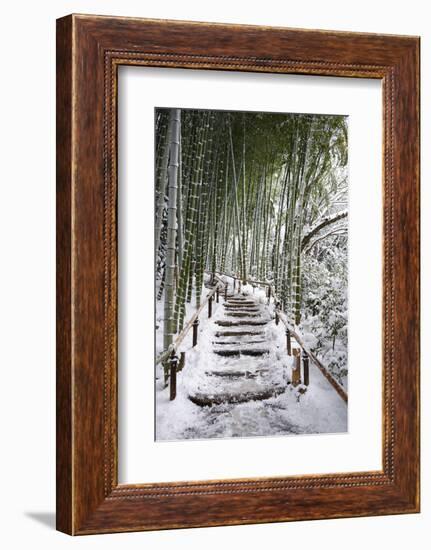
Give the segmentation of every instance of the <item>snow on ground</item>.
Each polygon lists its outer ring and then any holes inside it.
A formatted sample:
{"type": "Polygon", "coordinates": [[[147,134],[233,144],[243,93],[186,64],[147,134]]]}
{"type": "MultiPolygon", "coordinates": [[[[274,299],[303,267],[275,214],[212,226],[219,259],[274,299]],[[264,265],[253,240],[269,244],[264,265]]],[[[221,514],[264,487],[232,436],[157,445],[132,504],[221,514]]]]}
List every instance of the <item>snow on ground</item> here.
{"type": "MultiPolygon", "coordinates": [[[[215,334],[221,328],[213,322],[225,317],[222,294],[218,305],[214,299],[212,320],[207,318],[207,307],[201,312],[197,347],[192,348],[192,331],[188,333],[179,351],[186,351],[186,365],[177,377],[177,398],[169,402],[169,388],[164,388],[162,367],[158,367],[156,373],[156,440],[198,439],[300,434],[334,433],[347,431],[347,409],[346,405],[318,369],[310,361],[310,384],[304,395],[300,393],[302,386],[295,388],[289,384],[292,358],[287,355],[285,331],[282,323],[276,326],[265,303],[265,292],[246,285],[244,295],[256,301],[260,310],[257,318],[271,320],[265,327],[253,327],[250,331],[260,332],[263,328],[265,345],[260,342],[262,336],[246,336],[247,341],[260,343],[244,343],[247,348],[269,347],[269,355],[259,356],[223,357],[213,353],[215,334]],[[268,387],[278,388],[282,390],[280,394],[265,400],[253,400],[241,403],[200,406],[193,403],[188,396],[197,394],[216,395],[228,391],[246,392],[268,387]],[[232,378],[224,376],[208,376],[208,372],[241,368],[249,373],[250,377],[232,378]]],[[[157,303],[156,317],[160,328],[157,332],[156,342],[161,344],[163,305],[162,301],[157,303]]],[[[192,315],[194,308],[194,299],[188,304],[187,319],[192,315]]],[[[202,300],[210,290],[203,288],[202,300]]],[[[228,343],[230,337],[224,337],[228,343]]]]}

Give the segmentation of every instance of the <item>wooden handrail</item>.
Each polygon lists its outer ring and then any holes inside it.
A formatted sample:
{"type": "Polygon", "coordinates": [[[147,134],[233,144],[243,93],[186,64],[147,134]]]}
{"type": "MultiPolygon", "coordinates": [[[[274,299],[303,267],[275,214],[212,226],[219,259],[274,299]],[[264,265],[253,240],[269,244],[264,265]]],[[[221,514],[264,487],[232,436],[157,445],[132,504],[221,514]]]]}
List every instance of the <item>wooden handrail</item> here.
{"type": "Polygon", "coordinates": [[[210,298],[214,295],[218,288],[224,288],[224,282],[219,282],[214,287],[207,295],[206,297],[199,307],[187,323],[175,341],[171,343],[169,347],[156,358],[156,365],[166,360],[171,355],[173,351],[176,351],[193,325],[193,323],[199,316],[202,310],[208,302],[209,298],[210,298]]]}
{"type": "Polygon", "coordinates": [[[288,321],[284,313],[280,308],[277,308],[277,313],[280,319],[286,327],[302,349],[311,359],[316,365],[328,381],[333,387],[337,392],[342,399],[347,403],[348,399],[348,395],[342,386],[338,382],[329,372],[326,368],[314,354],[311,350],[310,351],[304,343],[302,338],[295,329],[288,321]]]}
{"type": "MultiPolygon", "coordinates": [[[[209,270],[204,270],[209,274],[213,275],[216,277],[221,281],[220,277],[218,276],[220,275],[229,277],[233,279],[240,279],[242,278],[236,275],[223,272],[219,271],[215,272],[213,272],[209,270]]],[[[223,284],[226,284],[223,282],[222,280],[223,284]]]]}
{"type": "Polygon", "coordinates": [[[217,280],[218,278],[219,284],[220,282],[223,286],[223,289],[226,284],[217,274],[218,273],[214,273],[214,276],[217,280]]]}
{"type": "Polygon", "coordinates": [[[272,286],[271,283],[263,281],[253,280],[251,279],[247,282],[250,282],[252,284],[266,286],[272,286]]]}

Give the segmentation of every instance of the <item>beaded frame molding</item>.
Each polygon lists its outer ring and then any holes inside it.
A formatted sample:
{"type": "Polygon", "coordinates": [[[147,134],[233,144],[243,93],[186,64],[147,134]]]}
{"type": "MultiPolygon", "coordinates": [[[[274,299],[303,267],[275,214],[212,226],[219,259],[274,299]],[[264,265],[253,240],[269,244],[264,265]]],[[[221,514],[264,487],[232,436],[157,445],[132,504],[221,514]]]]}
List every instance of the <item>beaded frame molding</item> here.
{"type": "Polygon", "coordinates": [[[57,529],[69,534],[83,534],[419,512],[419,38],[414,37],[266,27],[78,15],[71,15],[57,20],[57,529]],[[128,485],[118,484],[117,381],[117,68],[122,65],[203,69],[381,79],[383,87],[383,244],[383,411],[382,470],[371,472],[171,483],[128,485]]]}

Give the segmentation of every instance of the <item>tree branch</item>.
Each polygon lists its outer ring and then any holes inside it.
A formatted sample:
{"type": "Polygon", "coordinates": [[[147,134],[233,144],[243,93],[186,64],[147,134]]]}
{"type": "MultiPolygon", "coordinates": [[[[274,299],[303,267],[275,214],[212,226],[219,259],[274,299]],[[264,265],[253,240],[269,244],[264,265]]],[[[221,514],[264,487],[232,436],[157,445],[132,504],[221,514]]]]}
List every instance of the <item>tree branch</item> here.
{"type": "Polygon", "coordinates": [[[320,242],[333,235],[342,235],[347,233],[347,228],[339,227],[334,228],[326,233],[316,238],[312,243],[308,245],[308,247],[303,249],[306,253],[310,252],[311,249],[319,242],[320,242]]]}
{"type": "Polygon", "coordinates": [[[315,235],[324,228],[348,216],[348,211],[344,210],[335,214],[331,216],[327,216],[306,234],[303,238],[301,244],[301,252],[306,247],[314,235],[315,235]]]}

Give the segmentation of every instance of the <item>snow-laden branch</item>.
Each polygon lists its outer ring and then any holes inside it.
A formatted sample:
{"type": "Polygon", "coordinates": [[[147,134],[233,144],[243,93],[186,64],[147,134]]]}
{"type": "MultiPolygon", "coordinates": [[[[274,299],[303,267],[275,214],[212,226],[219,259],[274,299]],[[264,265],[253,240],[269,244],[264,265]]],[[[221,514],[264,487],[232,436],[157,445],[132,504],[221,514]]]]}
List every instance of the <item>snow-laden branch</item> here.
{"type": "Polygon", "coordinates": [[[348,216],[348,211],[344,210],[336,213],[331,216],[327,216],[320,221],[302,238],[301,247],[302,251],[309,243],[313,237],[315,235],[319,232],[324,228],[348,216]]]}
{"type": "Polygon", "coordinates": [[[317,237],[305,248],[302,250],[306,253],[308,253],[317,243],[322,241],[331,236],[336,235],[342,235],[347,233],[347,227],[339,226],[338,226],[331,229],[322,235],[321,235],[317,237]]]}

